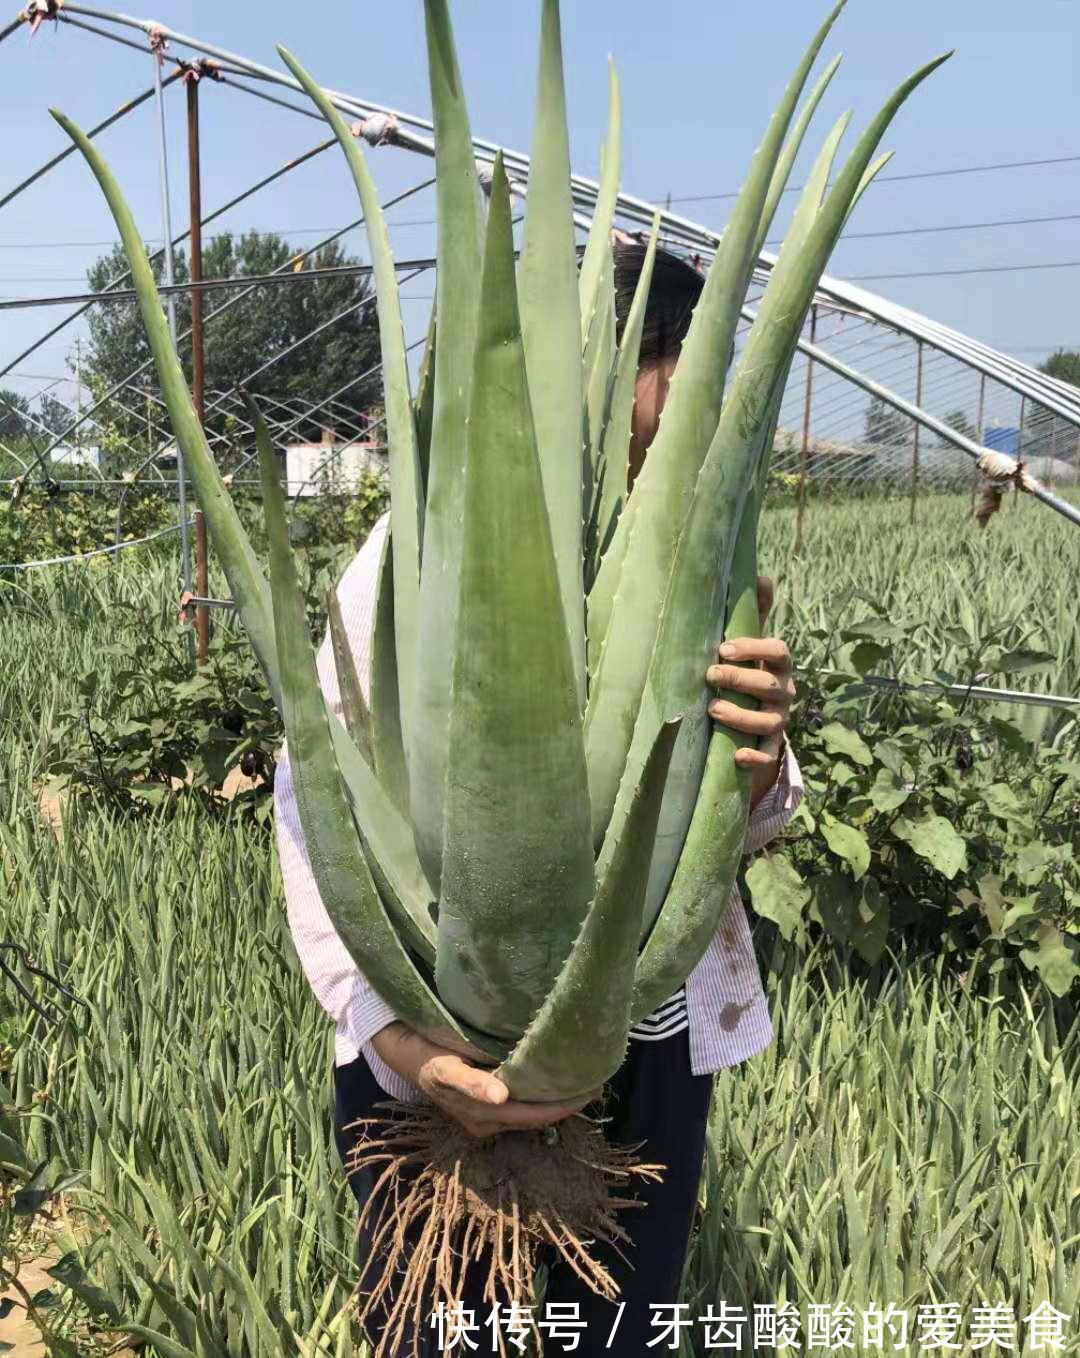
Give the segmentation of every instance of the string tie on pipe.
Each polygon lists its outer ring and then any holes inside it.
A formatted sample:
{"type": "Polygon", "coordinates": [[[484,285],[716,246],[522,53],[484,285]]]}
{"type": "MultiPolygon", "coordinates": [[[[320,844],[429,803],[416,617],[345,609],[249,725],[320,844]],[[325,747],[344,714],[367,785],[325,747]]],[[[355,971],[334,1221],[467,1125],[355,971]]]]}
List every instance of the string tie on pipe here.
{"type": "Polygon", "coordinates": [[[19,15],[20,22],[29,22],[31,29],[31,36],[35,35],[45,19],[51,19],[58,22],[59,14],[65,0],[30,0],[30,2],[19,15]]]}
{"type": "Polygon", "coordinates": [[[399,126],[397,119],[391,114],[378,112],[352,124],[351,131],[354,137],[362,137],[370,146],[375,147],[386,144],[394,144],[398,138],[399,126]]]}
{"type": "Polygon", "coordinates": [[[483,193],[489,197],[493,180],[493,166],[491,162],[485,160],[477,159],[475,163],[477,178],[483,193]]]}
{"type": "Polygon", "coordinates": [[[981,527],[985,528],[990,519],[1001,508],[1002,498],[1010,485],[1026,493],[1043,489],[1042,484],[1026,470],[1024,459],[1016,459],[997,450],[986,450],[976,462],[976,467],[983,479],[974,510],[974,517],[981,527]]]}
{"type": "Polygon", "coordinates": [[[196,62],[182,61],[178,63],[185,84],[197,84],[201,79],[206,78],[221,81],[222,77],[219,64],[204,58],[196,62]]]}
{"type": "Polygon", "coordinates": [[[1004,485],[1011,484],[1018,486],[1022,490],[1029,492],[1040,484],[1026,470],[1026,465],[1023,459],[1016,459],[997,450],[986,450],[976,463],[978,471],[991,483],[1004,485]]]}
{"type": "Polygon", "coordinates": [[[155,24],[149,31],[148,38],[149,49],[157,58],[159,65],[163,66],[165,54],[169,47],[169,42],[162,29],[155,24]]]}

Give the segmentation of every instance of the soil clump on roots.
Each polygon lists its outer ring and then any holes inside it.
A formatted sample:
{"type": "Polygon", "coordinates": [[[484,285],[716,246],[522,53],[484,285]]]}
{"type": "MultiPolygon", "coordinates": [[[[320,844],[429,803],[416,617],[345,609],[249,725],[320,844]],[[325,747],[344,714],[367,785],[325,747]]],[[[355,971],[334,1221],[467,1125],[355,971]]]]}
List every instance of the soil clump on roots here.
{"type": "Polygon", "coordinates": [[[489,1138],[474,1138],[436,1107],[388,1103],[386,1116],[356,1122],[360,1137],[347,1162],[346,1171],[366,1170],[374,1175],[375,1187],[361,1213],[359,1227],[371,1245],[358,1306],[362,1326],[377,1316],[382,1330],[373,1358],[420,1358],[423,1340],[440,1300],[449,1308],[462,1302],[467,1271],[482,1269],[484,1307],[535,1305],[535,1270],[543,1257],[561,1261],[602,1297],[614,1301],[619,1287],[591,1248],[602,1243],[618,1250],[629,1238],[616,1217],[619,1211],[641,1205],[631,1192],[633,1180],[661,1180],[664,1166],[639,1162],[636,1147],[612,1146],[604,1137],[601,1121],[579,1113],[545,1130],[504,1132],[489,1138]]]}

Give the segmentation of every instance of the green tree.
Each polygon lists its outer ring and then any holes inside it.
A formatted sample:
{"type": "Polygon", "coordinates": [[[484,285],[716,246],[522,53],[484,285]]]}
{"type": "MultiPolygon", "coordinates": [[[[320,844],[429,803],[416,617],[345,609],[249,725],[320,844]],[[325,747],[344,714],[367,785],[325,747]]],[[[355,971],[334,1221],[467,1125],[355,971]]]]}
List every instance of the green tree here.
{"type": "MultiPolygon", "coordinates": [[[[1029,403],[1029,413],[1025,422],[1023,451],[1026,458],[1052,458],[1056,461],[1076,462],[1078,439],[1075,425],[1057,417],[1043,406],[1029,403]]],[[[1080,388],[1080,351],[1058,349],[1039,366],[1039,371],[1080,388]]]]}
{"type": "Polygon", "coordinates": [[[28,403],[24,397],[10,389],[0,388],[0,439],[10,442],[25,437],[30,427],[25,417],[28,410],[28,403]]]}
{"type": "MultiPolygon", "coordinates": [[[[238,290],[207,292],[205,343],[207,405],[243,380],[253,393],[305,404],[325,398],[379,363],[379,343],[374,305],[359,306],[373,295],[370,281],[363,276],[345,275],[313,282],[291,282],[257,287],[240,299],[238,290]],[[306,342],[297,342],[346,310],[347,314],[306,342]],[[279,353],[283,356],[255,378],[249,375],[279,353]],[[209,316],[231,298],[239,298],[212,320],[209,316]]],[[[135,305],[120,303],[93,307],[89,319],[90,341],[83,374],[97,397],[125,380],[151,358],[135,305]]],[[[243,277],[274,273],[293,260],[298,252],[278,234],[249,231],[239,236],[224,232],[207,242],[202,269],[206,278],[243,277]]],[[[160,426],[165,416],[152,399],[159,394],[153,368],[147,368],[120,397],[126,411],[113,404],[107,413],[127,438],[141,447],[147,444],[147,414],[160,426]]],[[[381,375],[377,371],[348,389],[341,398],[346,418],[355,419],[381,402],[381,375]]],[[[119,246],[97,260],[88,272],[90,286],[98,291],[125,268],[119,246]]],[[[335,242],[305,261],[304,269],[327,269],[357,262],[335,242]]],[[[323,424],[334,420],[318,416],[299,422],[290,437],[318,439],[323,424]]],[[[189,296],[177,294],[177,321],[180,334],[190,326],[189,296]]],[[[181,284],[191,277],[186,255],[174,251],[174,277],[181,284]]],[[[181,356],[190,375],[190,340],[180,342],[181,356]]],[[[163,282],[164,260],[154,264],[155,278],[163,282]]],[[[216,428],[225,428],[223,419],[210,417],[216,428]]]]}
{"type": "MultiPolygon", "coordinates": [[[[978,441],[978,434],[972,421],[964,410],[957,408],[944,416],[944,421],[950,428],[974,441],[978,441]]],[[[951,447],[952,445],[942,438],[938,443],[943,447],[951,447]]]]}
{"type": "MultiPolygon", "coordinates": [[[[37,422],[36,428],[44,435],[46,429],[53,438],[63,436],[77,417],[75,409],[46,393],[41,396],[34,411],[37,422]]],[[[82,430],[83,442],[94,443],[94,428],[83,425],[82,430]]]]}
{"type": "Polygon", "coordinates": [[[886,402],[876,397],[872,397],[866,412],[864,438],[866,443],[894,447],[908,445],[911,441],[911,420],[886,402]]]}
{"type": "Polygon", "coordinates": [[[1039,371],[1075,386],[1080,387],[1080,351],[1060,349],[1048,357],[1039,367],[1039,371]]]}

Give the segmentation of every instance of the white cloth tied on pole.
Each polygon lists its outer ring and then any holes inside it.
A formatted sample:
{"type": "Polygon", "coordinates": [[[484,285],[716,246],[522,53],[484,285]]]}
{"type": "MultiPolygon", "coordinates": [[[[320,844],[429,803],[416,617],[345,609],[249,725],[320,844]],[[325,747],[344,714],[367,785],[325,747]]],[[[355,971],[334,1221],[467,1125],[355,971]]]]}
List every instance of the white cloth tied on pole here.
{"type": "Polygon", "coordinates": [[[399,127],[397,119],[391,114],[378,112],[370,114],[365,118],[352,124],[351,131],[355,137],[361,137],[373,147],[385,144],[392,144],[397,138],[399,127]]]}

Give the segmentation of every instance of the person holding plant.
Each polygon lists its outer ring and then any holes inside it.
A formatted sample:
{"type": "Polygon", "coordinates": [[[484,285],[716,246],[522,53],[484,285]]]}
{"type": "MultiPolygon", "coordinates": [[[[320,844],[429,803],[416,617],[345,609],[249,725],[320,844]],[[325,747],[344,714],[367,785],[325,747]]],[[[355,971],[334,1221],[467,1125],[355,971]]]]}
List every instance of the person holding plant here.
{"type": "MultiPolygon", "coordinates": [[[[653,1321],[653,1307],[676,1301],[697,1195],[714,1074],[753,1056],[771,1041],[772,1029],[744,907],[735,888],[713,943],[682,989],[632,1030],[625,1062],[605,1091],[603,1110],[613,1144],[641,1143],[642,1159],[665,1166],[659,1182],[645,1182],[638,1191],[640,1206],[620,1218],[629,1238],[623,1251],[597,1246],[599,1255],[621,1288],[617,1304],[597,1296],[561,1261],[552,1260],[544,1305],[581,1327],[581,1352],[640,1353],[653,1321]]],[[[378,1118],[386,1100],[434,1103],[474,1137],[552,1125],[591,1105],[587,1100],[565,1105],[517,1103],[492,1072],[430,1042],[401,1021],[367,983],[336,933],[323,907],[304,845],[286,749],[274,780],[277,836],[290,927],[300,961],[317,999],[336,1024],[335,1139],[346,1167],[362,1120],[378,1118]]],[[[798,766],[785,735],[794,690],[791,659],[781,638],[763,637],[728,640],[703,678],[715,692],[708,709],[717,722],[756,741],[735,753],[736,762],[752,770],[751,813],[744,849],[757,850],[778,835],[797,808],[803,792],[798,766]],[[723,695],[742,694],[758,703],[743,709],[723,695]]],[[[676,255],[658,249],[647,302],[636,386],[629,466],[632,485],[658,428],[668,388],[703,282],[700,272],[676,255]]],[[[379,560],[390,514],[379,520],[337,587],[344,623],[361,682],[367,684],[379,560]]],[[[617,326],[621,337],[645,255],[645,246],[622,236],[615,245],[617,326]]],[[[333,711],[342,711],[329,636],[317,657],[321,686],[333,711]]],[[[482,1300],[483,1267],[460,1302],[481,1335],[488,1318],[482,1300]]],[[[375,1173],[367,1169],[350,1174],[350,1186],[362,1207],[376,1191],[375,1173]]],[[[763,626],[773,600],[773,582],[761,576],[757,593],[763,626]]],[[[365,1266],[377,1272],[370,1230],[360,1244],[365,1266]]]]}

